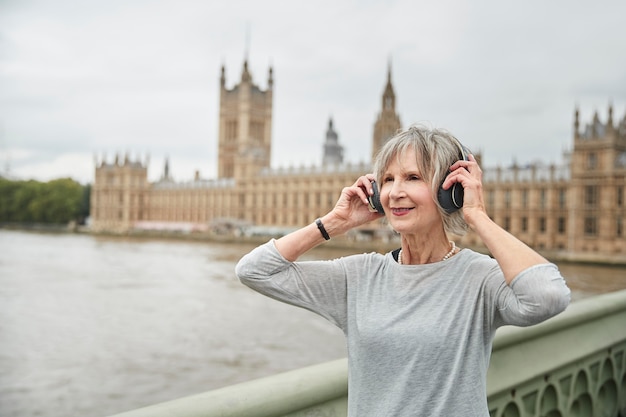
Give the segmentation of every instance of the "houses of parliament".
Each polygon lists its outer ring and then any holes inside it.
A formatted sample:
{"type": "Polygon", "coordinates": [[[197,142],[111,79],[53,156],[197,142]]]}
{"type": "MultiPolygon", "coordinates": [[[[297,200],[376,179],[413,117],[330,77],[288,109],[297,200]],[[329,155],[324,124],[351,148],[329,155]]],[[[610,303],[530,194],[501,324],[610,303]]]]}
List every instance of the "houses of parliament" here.
{"type": "MultiPolygon", "coordinates": [[[[353,164],[344,162],[343,150],[331,118],[323,145],[323,160],[320,166],[276,169],[270,166],[272,143],[273,71],[269,68],[266,89],[257,86],[244,60],[241,78],[233,88],[227,88],[224,66],[221,70],[218,142],[218,174],[216,179],[201,179],[198,173],[189,182],[175,182],[170,178],[166,161],[162,178],[155,182],[148,182],[147,162],[117,156],[114,161],[96,160],[95,177],[91,197],[92,230],[96,232],[126,233],[137,230],[223,231],[234,225],[287,229],[305,226],[332,209],[343,187],[352,183],[360,176],[372,170],[371,163],[353,164]]],[[[626,257],[626,180],[626,116],[614,119],[613,108],[609,105],[605,121],[597,113],[586,123],[580,120],[578,109],[574,112],[572,149],[564,153],[562,163],[555,165],[538,162],[522,166],[483,168],[484,197],[488,213],[494,221],[535,249],[569,254],[573,257],[606,259],[626,257]]],[[[389,68],[379,111],[374,124],[372,140],[373,155],[402,125],[396,107],[396,98],[389,68]]],[[[382,221],[355,232],[354,238],[389,238],[389,229],[382,221]]],[[[457,240],[466,246],[481,246],[477,238],[471,232],[457,240]]]]}

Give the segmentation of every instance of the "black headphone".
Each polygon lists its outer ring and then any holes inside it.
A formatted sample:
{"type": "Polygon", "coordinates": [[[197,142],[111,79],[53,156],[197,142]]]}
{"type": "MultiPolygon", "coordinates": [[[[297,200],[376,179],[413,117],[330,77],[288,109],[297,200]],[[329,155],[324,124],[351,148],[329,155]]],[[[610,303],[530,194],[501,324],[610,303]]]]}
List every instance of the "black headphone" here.
{"type": "MultiPolygon", "coordinates": [[[[455,182],[446,190],[442,188],[443,180],[442,183],[438,190],[438,194],[437,195],[440,206],[441,205],[445,212],[449,214],[455,212],[463,206],[464,194],[464,190],[461,183],[455,182]]],[[[456,138],[454,140],[459,149],[459,160],[469,161],[468,157],[471,152],[456,138]]]]}
{"type": "MultiPolygon", "coordinates": [[[[445,191],[441,185],[438,190],[437,197],[439,203],[446,213],[452,213],[463,207],[464,191],[462,186],[459,182],[451,184],[453,185],[445,191]]],[[[373,194],[368,199],[370,210],[381,214],[385,214],[380,199],[380,195],[376,181],[372,181],[373,194]]],[[[454,140],[459,149],[459,160],[464,160],[468,161],[469,150],[456,139],[454,140]]]]}

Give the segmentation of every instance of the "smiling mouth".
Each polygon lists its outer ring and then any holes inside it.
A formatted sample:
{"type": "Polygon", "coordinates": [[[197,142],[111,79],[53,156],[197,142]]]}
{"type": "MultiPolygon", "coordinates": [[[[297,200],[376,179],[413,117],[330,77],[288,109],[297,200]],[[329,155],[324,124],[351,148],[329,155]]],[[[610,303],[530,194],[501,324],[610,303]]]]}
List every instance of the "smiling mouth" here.
{"type": "Polygon", "coordinates": [[[414,208],[392,208],[391,210],[393,214],[398,215],[402,215],[407,213],[413,209],[414,208]]]}

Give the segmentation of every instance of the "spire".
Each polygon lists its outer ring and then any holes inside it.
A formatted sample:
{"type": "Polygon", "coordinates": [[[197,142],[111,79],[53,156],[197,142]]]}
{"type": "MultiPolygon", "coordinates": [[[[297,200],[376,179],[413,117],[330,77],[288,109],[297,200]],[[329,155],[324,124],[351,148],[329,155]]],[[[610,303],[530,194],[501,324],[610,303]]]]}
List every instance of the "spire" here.
{"type": "Polygon", "coordinates": [[[250,44],[250,24],[248,21],[246,24],[245,35],[244,58],[244,62],[242,75],[241,80],[243,82],[247,82],[251,81],[251,75],[248,69],[248,64],[250,44]]]}
{"type": "Polygon", "coordinates": [[[328,128],[326,134],[326,139],[324,145],[324,151],[322,165],[338,165],[343,163],[343,146],[340,145],[338,141],[338,133],[334,130],[332,117],[333,116],[329,117],[328,128]]]}
{"type": "Polygon", "coordinates": [[[381,110],[374,125],[374,129],[372,145],[372,160],[374,160],[379,150],[389,138],[391,138],[397,130],[401,128],[401,122],[399,116],[396,112],[395,95],[392,82],[391,71],[391,59],[388,60],[387,79],[381,101],[382,103],[381,110]]]}
{"type": "Polygon", "coordinates": [[[162,178],[163,180],[167,180],[170,178],[169,169],[169,159],[167,156],[165,159],[164,170],[164,172],[162,178]]]}
{"type": "Polygon", "coordinates": [[[221,69],[221,74],[220,83],[221,87],[225,87],[226,80],[225,75],[225,66],[226,65],[222,64],[221,69]]]}
{"type": "Polygon", "coordinates": [[[247,58],[245,61],[244,59],[243,69],[241,78],[241,82],[247,82],[251,81],[251,75],[248,69],[248,63],[247,58]]]}
{"type": "Polygon", "coordinates": [[[383,112],[386,111],[395,111],[395,95],[392,83],[391,76],[391,59],[389,59],[388,66],[388,73],[387,82],[384,93],[382,99],[382,108],[383,112]]]}
{"type": "Polygon", "coordinates": [[[613,106],[611,102],[609,103],[608,114],[607,127],[612,128],[613,126],[613,106]]]}
{"type": "Polygon", "coordinates": [[[273,69],[271,65],[270,65],[269,69],[268,80],[268,90],[271,90],[273,87],[273,69]]]}
{"type": "Polygon", "coordinates": [[[593,124],[596,125],[600,123],[598,112],[596,109],[594,112],[593,120],[593,124]]]}
{"type": "Polygon", "coordinates": [[[579,114],[579,110],[577,104],[575,108],[574,129],[574,137],[575,139],[579,137],[579,129],[580,125],[579,114]]]}
{"type": "Polygon", "coordinates": [[[250,45],[250,41],[251,37],[250,30],[250,24],[248,21],[246,24],[245,37],[244,58],[244,59],[247,63],[248,57],[249,59],[250,45]]]}
{"type": "Polygon", "coordinates": [[[329,119],[328,127],[326,136],[327,140],[327,142],[337,142],[338,140],[338,136],[333,127],[333,122],[332,115],[329,119]]]}

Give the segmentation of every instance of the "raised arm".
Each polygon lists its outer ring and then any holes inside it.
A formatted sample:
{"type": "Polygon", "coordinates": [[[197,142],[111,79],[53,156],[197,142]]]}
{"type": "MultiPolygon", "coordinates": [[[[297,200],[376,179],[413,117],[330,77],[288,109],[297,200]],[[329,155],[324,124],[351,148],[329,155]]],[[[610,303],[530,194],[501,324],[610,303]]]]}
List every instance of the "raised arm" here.
{"type": "MultiPolygon", "coordinates": [[[[382,217],[382,215],[370,212],[368,208],[368,197],[371,193],[371,185],[370,181],[374,179],[373,175],[369,174],[359,178],[353,185],[344,188],[334,208],[328,213],[319,219],[322,227],[330,237],[342,235],[353,228],[382,217]]],[[[291,261],[295,261],[303,254],[326,240],[315,221],[308,225],[276,240],[275,244],[277,249],[284,258],[291,261]]]]}
{"type": "Polygon", "coordinates": [[[450,168],[451,172],[442,185],[447,188],[455,182],[460,182],[464,188],[464,193],[463,213],[465,220],[472,230],[477,234],[499,264],[504,274],[505,279],[508,284],[521,272],[534,265],[549,263],[546,259],[521,241],[498,225],[488,216],[484,205],[482,183],[482,172],[473,155],[469,155],[469,161],[458,161],[450,168]]]}

